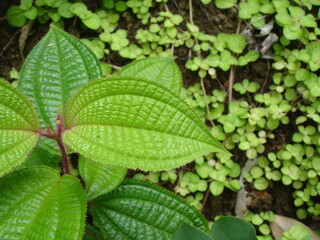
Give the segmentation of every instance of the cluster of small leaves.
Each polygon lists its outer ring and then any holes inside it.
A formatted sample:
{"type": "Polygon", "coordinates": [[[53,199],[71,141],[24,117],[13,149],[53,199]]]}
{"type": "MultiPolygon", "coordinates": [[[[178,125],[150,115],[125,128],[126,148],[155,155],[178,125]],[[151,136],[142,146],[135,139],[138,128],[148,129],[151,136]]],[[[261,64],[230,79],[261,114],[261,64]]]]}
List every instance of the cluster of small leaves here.
{"type": "Polygon", "coordinates": [[[168,11],[163,12],[159,12],[157,17],[150,17],[150,24],[148,29],[138,29],[135,37],[141,46],[144,55],[155,56],[170,56],[173,54],[170,48],[172,46],[177,47],[183,45],[184,41],[183,42],[184,33],[179,33],[178,30],[179,25],[183,22],[183,17],[178,14],[173,14],[168,11]]]}
{"type": "MultiPolygon", "coordinates": [[[[318,17],[314,10],[320,5],[319,1],[262,1],[246,1],[240,4],[245,5],[244,13],[248,13],[250,8],[251,22],[253,17],[257,18],[258,11],[264,15],[262,19],[269,14],[275,14],[276,23],[283,29],[283,35],[278,43],[273,46],[275,55],[272,67],[280,72],[273,75],[273,84],[270,89],[274,95],[278,95],[278,107],[270,106],[274,109],[273,114],[284,117],[279,121],[285,124],[290,120],[285,116],[291,111],[296,117],[291,123],[294,127],[295,132],[293,134],[289,144],[285,144],[279,151],[269,153],[258,160],[258,165],[250,172],[249,181],[260,179],[264,186],[261,189],[266,189],[268,181],[281,181],[285,185],[292,185],[295,190],[294,195],[294,205],[298,207],[297,216],[301,219],[306,218],[308,214],[319,216],[319,212],[320,206],[315,199],[320,195],[319,188],[319,169],[320,159],[318,158],[319,152],[319,129],[317,129],[319,122],[319,99],[320,85],[317,73],[320,67],[319,55],[320,45],[318,40],[319,30],[316,20],[318,17]],[[253,6],[257,7],[253,14],[253,6]]],[[[256,101],[266,104],[266,98],[261,96],[256,96],[256,101]]],[[[265,24],[260,22],[261,26],[265,24]]]]}
{"type": "Polygon", "coordinates": [[[275,221],[275,217],[274,213],[270,211],[257,213],[254,213],[250,211],[242,218],[246,221],[252,224],[257,227],[257,231],[262,235],[259,235],[257,236],[258,240],[270,240],[274,239],[271,237],[271,230],[269,226],[269,223],[275,221]]]}
{"type": "Polygon", "coordinates": [[[75,4],[70,3],[66,0],[53,1],[51,0],[39,0],[35,1],[29,0],[21,0],[18,6],[15,5],[9,8],[7,15],[8,22],[13,26],[17,27],[21,27],[26,24],[28,20],[33,20],[37,19],[41,23],[45,23],[50,20],[58,26],[64,26],[63,18],[72,18],[76,15],[80,17],[81,19],[86,20],[92,17],[92,12],[88,10],[84,4],[74,3],[75,4]]]}
{"type": "MultiPolygon", "coordinates": [[[[251,183],[258,190],[264,190],[268,188],[271,181],[280,181],[285,185],[292,185],[296,190],[294,194],[294,204],[298,207],[297,216],[303,220],[308,214],[319,216],[320,205],[315,201],[320,194],[319,189],[319,141],[319,130],[317,126],[320,121],[319,103],[318,99],[320,90],[319,79],[316,73],[320,67],[319,54],[319,42],[316,37],[318,30],[314,20],[318,17],[312,15],[314,7],[319,5],[316,1],[295,1],[291,3],[287,1],[270,1],[248,0],[240,3],[239,17],[250,20],[253,27],[260,28],[266,25],[265,18],[268,14],[276,14],[276,22],[283,30],[284,36],[280,37],[280,41],[273,46],[275,55],[272,67],[278,71],[273,76],[273,83],[265,93],[256,93],[259,89],[259,84],[246,79],[233,85],[234,90],[250,99],[250,103],[239,98],[225,106],[225,92],[214,90],[209,96],[204,96],[198,84],[189,88],[184,95],[187,101],[197,112],[204,121],[211,120],[216,124],[211,129],[216,138],[224,142],[226,148],[232,150],[236,148],[244,152],[247,158],[255,161],[255,165],[245,176],[246,180],[251,183]],[[275,129],[288,124],[292,125],[295,131],[287,144],[272,148],[266,152],[265,144],[274,142],[275,136],[275,129]],[[289,22],[281,23],[278,18],[286,18],[289,22]],[[294,30],[297,31],[296,37],[292,38],[294,30]],[[297,116],[291,121],[289,115],[297,116]],[[294,47],[299,44],[298,50],[294,47]],[[209,106],[210,112],[205,108],[209,106]]],[[[196,69],[208,69],[204,60],[198,57],[189,65],[196,69]]],[[[217,156],[218,161],[222,161],[217,156]]]]}
{"type": "MultiPolygon", "coordinates": [[[[149,10],[152,6],[153,5],[153,1],[151,0],[129,0],[130,1],[127,1],[128,8],[129,6],[139,19],[141,19],[142,24],[147,24],[149,20],[150,16],[150,12],[149,10]]],[[[155,2],[159,3],[163,2],[164,3],[168,2],[168,0],[155,0],[155,2]]]]}

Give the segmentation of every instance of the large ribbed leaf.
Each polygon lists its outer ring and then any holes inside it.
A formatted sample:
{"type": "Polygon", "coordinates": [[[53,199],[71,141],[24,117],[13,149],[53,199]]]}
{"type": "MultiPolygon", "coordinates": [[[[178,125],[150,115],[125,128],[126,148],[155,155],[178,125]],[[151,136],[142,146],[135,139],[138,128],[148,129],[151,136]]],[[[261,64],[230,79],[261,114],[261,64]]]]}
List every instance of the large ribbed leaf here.
{"type": "MultiPolygon", "coordinates": [[[[99,63],[94,54],[87,46],[77,39],[57,28],[52,27],[46,36],[36,45],[27,58],[20,73],[19,89],[34,103],[39,116],[41,128],[49,127],[55,130],[55,121],[60,108],[64,111],[66,102],[74,91],[79,87],[85,84],[90,80],[98,78],[101,75],[99,63]]],[[[41,139],[41,146],[52,151],[56,146],[56,142],[50,139],[41,139]]]]}
{"type": "Polygon", "coordinates": [[[84,230],[86,207],[86,198],[85,193],[79,181],[75,176],[67,175],[61,177],[57,171],[47,167],[42,167],[36,166],[19,170],[3,177],[0,181],[0,240],[74,240],[81,239],[84,230]]]}
{"type": "Polygon", "coordinates": [[[29,100],[19,92],[8,84],[4,82],[0,81],[0,176],[9,171],[14,167],[22,163],[36,144],[38,139],[38,128],[39,122],[34,109],[29,100]]]}
{"type": "Polygon", "coordinates": [[[218,151],[229,154],[213,137],[194,111],[178,97],[161,85],[151,80],[125,77],[111,77],[92,82],[81,88],[71,99],[68,105],[66,115],[66,130],[63,135],[64,141],[76,151],[88,158],[98,162],[132,168],[139,168],[145,170],[163,170],[180,166],[189,162],[199,155],[218,151]]]}
{"type": "Polygon", "coordinates": [[[120,70],[117,74],[123,76],[139,77],[144,78],[150,79],[156,81],[170,89],[178,94],[179,94],[182,86],[182,78],[181,73],[178,67],[172,59],[166,58],[155,57],[153,58],[146,58],[135,61],[127,65],[120,70]]]}
{"type": "Polygon", "coordinates": [[[207,231],[207,226],[206,221],[198,211],[188,205],[184,200],[170,192],[150,183],[131,179],[126,179],[121,185],[109,193],[93,201],[93,206],[89,209],[93,216],[93,223],[100,228],[100,230],[106,239],[119,240],[167,240],[171,238],[182,222],[184,222],[194,226],[202,230],[207,231]]]}
{"type": "Polygon", "coordinates": [[[104,165],[100,163],[94,162],[83,157],[80,157],[79,162],[79,170],[81,177],[85,180],[86,186],[87,195],[87,199],[90,200],[106,193],[112,190],[120,184],[124,178],[127,172],[125,168],[113,166],[104,165]]]}

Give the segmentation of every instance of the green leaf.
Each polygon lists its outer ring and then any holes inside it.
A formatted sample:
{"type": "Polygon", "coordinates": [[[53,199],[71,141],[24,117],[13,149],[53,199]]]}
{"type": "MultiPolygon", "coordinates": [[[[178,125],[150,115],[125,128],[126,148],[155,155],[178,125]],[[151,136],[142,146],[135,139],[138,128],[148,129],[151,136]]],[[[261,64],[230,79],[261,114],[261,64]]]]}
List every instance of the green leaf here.
{"type": "Polygon", "coordinates": [[[79,181],[76,177],[69,175],[65,175],[61,177],[57,171],[47,167],[36,167],[25,168],[7,175],[0,180],[0,193],[1,197],[0,206],[0,239],[21,240],[19,239],[46,240],[56,240],[60,239],[67,240],[72,240],[81,239],[84,229],[86,209],[86,202],[85,193],[79,181]]]}
{"type": "Polygon", "coordinates": [[[251,240],[257,240],[256,235],[254,227],[249,223],[241,219],[227,216],[228,217],[222,217],[217,220],[212,226],[211,231],[211,236],[216,240],[236,240],[240,239],[251,240]]]}
{"type": "Polygon", "coordinates": [[[24,16],[24,11],[19,8],[21,7],[13,5],[9,8],[7,12],[7,20],[9,24],[15,27],[21,27],[25,25],[27,21],[27,19],[25,15],[24,16]]]}
{"type": "Polygon", "coordinates": [[[198,211],[188,205],[186,201],[174,194],[168,191],[150,183],[142,181],[130,179],[126,179],[121,185],[111,192],[93,201],[93,206],[89,209],[93,216],[93,223],[98,226],[103,235],[107,239],[120,240],[136,240],[140,239],[149,240],[167,240],[171,238],[182,222],[195,226],[203,231],[207,231],[207,225],[206,221],[198,211]]]}
{"type": "Polygon", "coordinates": [[[212,181],[209,186],[210,192],[215,196],[219,196],[224,190],[224,184],[218,181],[212,181]]]}
{"type": "Polygon", "coordinates": [[[135,61],[121,69],[117,74],[121,76],[125,76],[146,78],[152,80],[156,81],[162,84],[176,93],[180,94],[181,89],[182,85],[182,78],[181,73],[178,67],[172,59],[166,58],[161,58],[155,57],[153,58],[146,58],[135,61]]]}
{"type": "Polygon", "coordinates": [[[39,122],[37,116],[33,107],[29,100],[18,91],[5,82],[0,81],[0,143],[0,176],[1,176],[22,163],[27,157],[36,144],[38,139],[38,126],[39,122]]]}
{"type": "Polygon", "coordinates": [[[20,6],[19,6],[21,10],[25,10],[23,11],[30,9],[32,7],[33,1],[31,0],[21,0],[20,2],[20,6]]]}
{"type": "Polygon", "coordinates": [[[171,240],[213,240],[208,234],[190,225],[183,223],[182,223],[176,232],[174,236],[171,240]]]}
{"type": "Polygon", "coordinates": [[[190,162],[197,156],[211,152],[221,152],[229,154],[212,135],[193,110],[177,96],[170,92],[166,88],[151,80],[126,77],[120,77],[102,78],[90,83],[80,89],[69,101],[66,116],[66,130],[63,135],[64,142],[73,149],[88,158],[97,162],[124,167],[135,168],[146,170],[162,170],[174,168],[190,162]]]}
{"type": "Polygon", "coordinates": [[[237,2],[237,0],[216,0],[214,1],[217,8],[222,9],[226,9],[231,8],[235,6],[237,2]]]}
{"type": "MultiPolygon", "coordinates": [[[[60,109],[64,112],[66,102],[74,91],[81,86],[93,79],[98,78],[101,74],[100,66],[98,61],[95,56],[88,47],[79,40],[75,38],[63,31],[52,26],[48,33],[34,48],[27,58],[20,73],[19,87],[23,94],[27,96],[35,106],[40,119],[40,124],[42,129],[49,127],[54,130],[56,118],[60,109]]],[[[51,152],[55,149],[57,149],[56,142],[50,139],[41,140],[40,146],[51,152]]]]}
{"type": "Polygon", "coordinates": [[[112,190],[120,184],[124,178],[126,174],[126,170],[127,169],[113,166],[109,166],[94,162],[90,160],[80,157],[79,162],[79,169],[81,177],[85,180],[86,184],[87,195],[87,199],[90,200],[95,198],[108,192],[112,190]]]}
{"type": "Polygon", "coordinates": [[[36,7],[32,7],[24,13],[27,18],[32,20],[36,19],[38,12],[36,7]]]}
{"type": "Polygon", "coordinates": [[[92,16],[87,19],[82,19],[82,21],[87,27],[91,29],[96,30],[100,27],[101,23],[100,19],[97,14],[92,14],[92,16]]]}
{"type": "Polygon", "coordinates": [[[263,177],[261,177],[259,178],[254,181],[254,185],[255,189],[260,190],[258,191],[262,191],[265,190],[268,186],[268,180],[263,177]]]}
{"type": "Polygon", "coordinates": [[[58,9],[58,11],[59,15],[60,15],[64,18],[71,18],[75,15],[74,14],[72,11],[71,13],[72,3],[67,2],[62,4],[61,4],[58,9]]]}

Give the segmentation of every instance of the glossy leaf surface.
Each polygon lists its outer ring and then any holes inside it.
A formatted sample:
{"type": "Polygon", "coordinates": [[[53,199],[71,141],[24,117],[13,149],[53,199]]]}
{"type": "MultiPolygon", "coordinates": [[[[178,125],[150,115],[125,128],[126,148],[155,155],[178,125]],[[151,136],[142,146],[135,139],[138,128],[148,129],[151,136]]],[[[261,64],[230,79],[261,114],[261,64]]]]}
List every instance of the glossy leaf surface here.
{"type": "Polygon", "coordinates": [[[254,227],[249,223],[244,220],[237,218],[227,216],[229,217],[222,217],[217,220],[212,226],[211,231],[211,236],[212,236],[214,240],[236,240],[240,239],[251,240],[257,240],[256,235],[254,227]]]}
{"type": "MultiPolygon", "coordinates": [[[[19,87],[23,94],[27,96],[35,106],[40,119],[40,124],[42,129],[49,127],[55,130],[55,121],[59,110],[64,111],[66,102],[74,91],[91,80],[97,78],[101,75],[99,62],[89,48],[79,40],[75,38],[63,31],[52,26],[50,30],[47,34],[33,49],[27,58],[20,73],[19,87]]],[[[41,145],[47,150],[57,149],[56,144],[52,139],[41,139],[41,145]]]]}
{"type": "Polygon", "coordinates": [[[87,195],[87,199],[90,200],[106,193],[110,191],[116,187],[121,183],[125,176],[127,172],[125,168],[118,167],[114,166],[102,165],[104,164],[94,162],[83,157],[80,157],[79,162],[79,169],[81,177],[85,180],[86,184],[87,195]]]}
{"type": "Polygon", "coordinates": [[[126,76],[146,78],[158,82],[178,94],[180,94],[181,89],[182,85],[182,78],[181,73],[178,67],[172,59],[166,58],[154,57],[152,58],[146,58],[135,61],[127,65],[120,70],[117,74],[122,76],[126,76]]]}
{"type": "Polygon", "coordinates": [[[170,240],[214,240],[208,234],[194,227],[184,223],[180,225],[180,226],[174,235],[174,237],[170,240]]]}
{"type": "Polygon", "coordinates": [[[36,166],[19,170],[3,177],[0,181],[0,194],[1,198],[0,205],[0,239],[5,240],[74,240],[81,239],[84,230],[86,207],[86,198],[85,193],[78,179],[74,176],[66,175],[61,177],[57,171],[47,167],[42,167],[36,166]]]}
{"type": "Polygon", "coordinates": [[[1,176],[22,163],[27,157],[36,144],[38,139],[38,126],[39,122],[34,109],[29,100],[18,91],[5,82],[0,81],[0,154],[0,176],[1,176]]]}
{"type": "Polygon", "coordinates": [[[64,141],[74,150],[88,158],[101,163],[146,170],[160,170],[169,169],[183,165],[191,161],[197,156],[211,152],[222,152],[229,154],[213,137],[207,128],[192,109],[178,97],[154,81],[127,77],[111,77],[92,82],[81,88],[70,100],[67,108],[66,119],[66,130],[63,135],[64,141]]]}
{"type": "Polygon", "coordinates": [[[148,182],[130,179],[126,179],[123,183],[111,192],[93,201],[93,206],[89,209],[93,216],[93,221],[95,225],[99,227],[103,235],[107,239],[120,240],[155,240],[167,240],[171,238],[182,222],[185,222],[205,231],[207,230],[207,226],[206,221],[198,211],[188,205],[187,202],[170,192],[148,182]]]}

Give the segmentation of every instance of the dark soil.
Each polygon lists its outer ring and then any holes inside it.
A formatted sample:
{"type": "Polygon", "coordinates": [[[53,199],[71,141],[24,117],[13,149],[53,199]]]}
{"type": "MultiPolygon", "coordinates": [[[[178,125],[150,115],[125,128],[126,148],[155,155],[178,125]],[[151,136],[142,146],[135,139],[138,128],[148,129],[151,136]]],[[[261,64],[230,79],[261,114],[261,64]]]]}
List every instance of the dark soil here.
{"type": "MultiPolygon", "coordinates": [[[[7,9],[12,5],[18,5],[19,1],[15,0],[13,1],[1,1],[0,8],[0,76],[9,79],[9,73],[13,68],[20,70],[25,58],[31,50],[46,33],[49,28],[48,24],[42,25],[35,21],[26,39],[24,49],[20,52],[19,45],[20,29],[10,26],[5,19],[7,9]]],[[[242,29],[245,25],[243,22],[240,26],[235,11],[229,10],[222,12],[211,6],[204,6],[198,1],[194,1],[193,6],[193,22],[200,27],[203,32],[211,34],[217,34],[221,32],[236,33],[238,28],[242,29]]],[[[249,208],[255,212],[271,210],[278,214],[293,217],[295,216],[295,209],[292,205],[292,189],[279,184],[275,184],[266,191],[261,193],[251,190],[250,195],[254,198],[249,208]]],[[[210,221],[217,215],[234,215],[236,193],[226,190],[221,196],[215,197],[209,194],[203,212],[210,221]]],[[[241,81],[245,78],[259,82],[266,90],[271,81],[272,73],[267,69],[270,69],[268,60],[260,60],[245,67],[235,68],[235,82],[241,81]]],[[[185,87],[190,86],[199,81],[197,74],[186,69],[184,65],[189,56],[189,52],[182,48],[176,50],[176,61],[182,71],[185,87]]],[[[218,72],[219,79],[216,82],[206,77],[205,82],[206,89],[208,93],[214,88],[227,90],[228,86],[229,72],[223,72],[218,72]]],[[[169,8],[172,12],[181,14],[184,18],[189,19],[189,1],[185,0],[173,0],[168,3],[169,8]]],[[[97,33],[87,30],[83,30],[78,22],[66,22],[66,30],[77,37],[96,37],[97,33]]],[[[124,13],[121,19],[120,27],[126,27],[129,31],[129,36],[133,37],[136,30],[141,26],[132,14],[124,13]]],[[[273,148],[286,144],[286,139],[290,139],[290,131],[281,128],[278,132],[277,143],[269,147],[270,150],[276,150],[273,148]]],[[[106,57],[105,61],[112,63],[118,66],[122,66],[131,61],[121,58],[118,54],[114,53],[106,57]]],[[[244,164],[245,158],[238,156],[241,165],[244,164]]],[[[89,6],[94,10],[97,6],[94,4],[89,6]]],[[[159,11],[159,9],[154,9],[151,11],[159,11]]],[[[246,100],[250,101],[250,95],[246,100]]],[[[173,189],[173,185],[168,187],[173,189]]],[[[188,166],[192,168],[192,164],[188,166]]]]}

